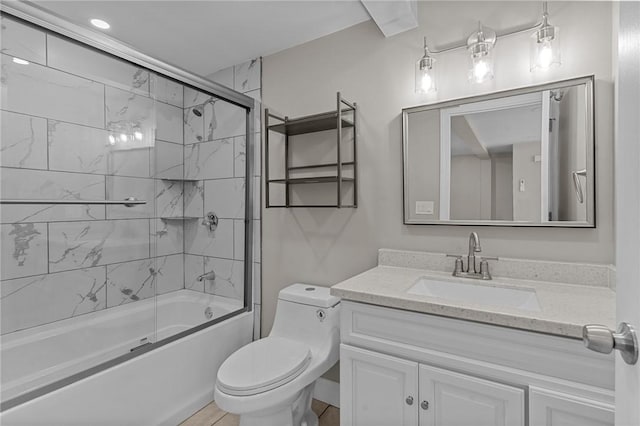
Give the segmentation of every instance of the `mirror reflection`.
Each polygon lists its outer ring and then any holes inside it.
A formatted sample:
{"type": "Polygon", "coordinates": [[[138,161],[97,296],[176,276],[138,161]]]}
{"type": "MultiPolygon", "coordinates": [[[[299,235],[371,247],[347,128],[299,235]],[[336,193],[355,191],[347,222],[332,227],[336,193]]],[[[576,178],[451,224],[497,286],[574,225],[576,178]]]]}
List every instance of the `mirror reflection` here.
{"type": "Polygon", "coordinates": [[[403,142],[405,159],[405,223],[489,224],[535,226],[593,226],[593,169],[593,135],[592,78],[590,77],[469,99],[407,109],[403,110],[404,128],[403,142]]]}

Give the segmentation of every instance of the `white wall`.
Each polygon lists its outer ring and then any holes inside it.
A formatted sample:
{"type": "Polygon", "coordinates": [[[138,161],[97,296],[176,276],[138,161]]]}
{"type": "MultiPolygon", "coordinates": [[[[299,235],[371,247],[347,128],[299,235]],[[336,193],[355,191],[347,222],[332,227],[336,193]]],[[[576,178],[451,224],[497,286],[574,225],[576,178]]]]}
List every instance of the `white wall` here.
{"type": "Polygon", "coordinates": [[[263,335],[271,329],[278,290],[295,281],[330,285],[375,266],[377,249],[383,247],[454,253],[465,253],[469,231],[479,231],[484,255],[607,263],[613,262],[612,197],[612,123],[611,4],[598,2],[551,2],[551,22],[562,27],[563,67],[546,74],[530,74],[528,33],[500,39],[496,47],[495,80],[484,87],[472,87],[466,80],[467,56],[463,49],[438,58],[439,88],[437,100],[414,95],[414,63],[421,55],[422,36],[426,35],[435,47],[465,39],[481,19],[486,25],[501,29],[537,21],[541,3],[517,2],[419,2],[419,29],[385,39],[373,22],[367,22],[294,48],[263,58],[263,99],[266,106],[293,117],[335,108],[335,93],[340,90],[347,99],[359,103],[359,208],[355,209],[268,209],[263,212],[263,335]],[[597,229],[561,229],[431,226],[405,226],[402,220],[401,108],[420,104],[578,76],[596,74],[597,197],[597,229]]]}

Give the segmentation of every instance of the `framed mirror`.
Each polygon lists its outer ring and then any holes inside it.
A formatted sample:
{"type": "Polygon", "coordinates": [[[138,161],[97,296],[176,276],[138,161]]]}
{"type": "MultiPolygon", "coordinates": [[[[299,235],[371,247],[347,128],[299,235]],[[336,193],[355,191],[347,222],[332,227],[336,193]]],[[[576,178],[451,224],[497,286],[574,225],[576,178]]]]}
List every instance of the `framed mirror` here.
{"type": "Polygon", "coordinates": [[[486,95],[403,109],[403,132],[404,224],[412,224],[584,227],[595,227],[595,162],[593,76],[589,76],[486,95]]]}

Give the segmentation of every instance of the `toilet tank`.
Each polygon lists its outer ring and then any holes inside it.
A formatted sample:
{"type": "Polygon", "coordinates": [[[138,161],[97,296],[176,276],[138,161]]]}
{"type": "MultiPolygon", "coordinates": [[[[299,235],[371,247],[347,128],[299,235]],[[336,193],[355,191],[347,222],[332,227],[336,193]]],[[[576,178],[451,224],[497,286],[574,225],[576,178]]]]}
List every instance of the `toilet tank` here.
{"type": "Polygon", "coordinates": [[[329,288],[319,286],[296,283],[281,290],[279,294],[274,322],[270,335],[291,338],[296,340],[305,341],[312,345],[317,344],[326,344],[327,339],[333,339],[337,333],[339,337],[340,301],[338,297],[330,295],[329,288]]]}

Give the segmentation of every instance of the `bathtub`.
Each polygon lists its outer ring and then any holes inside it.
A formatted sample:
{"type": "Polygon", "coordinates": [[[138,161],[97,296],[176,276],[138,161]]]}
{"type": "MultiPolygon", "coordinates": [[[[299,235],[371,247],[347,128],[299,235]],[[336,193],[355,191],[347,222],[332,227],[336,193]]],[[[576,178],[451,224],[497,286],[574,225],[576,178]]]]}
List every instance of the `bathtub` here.
{"type": "MultiPolygon", "coordinates": [[[[5,411],[0,416],[2,425],[24,424],[159,425],[175,425],[212,399],[217,369],[229,354],[252,340],[253,314],[247,312],[148,352],[137,357],[5,411]]],[[[134,350],[147,342],[155,342],[241,308],[240,301],[187,290],[180,290],[151,299],[16,332],[3,337],[1,342],[2,380],[2,401],[71,375],[134,350]]]]}

